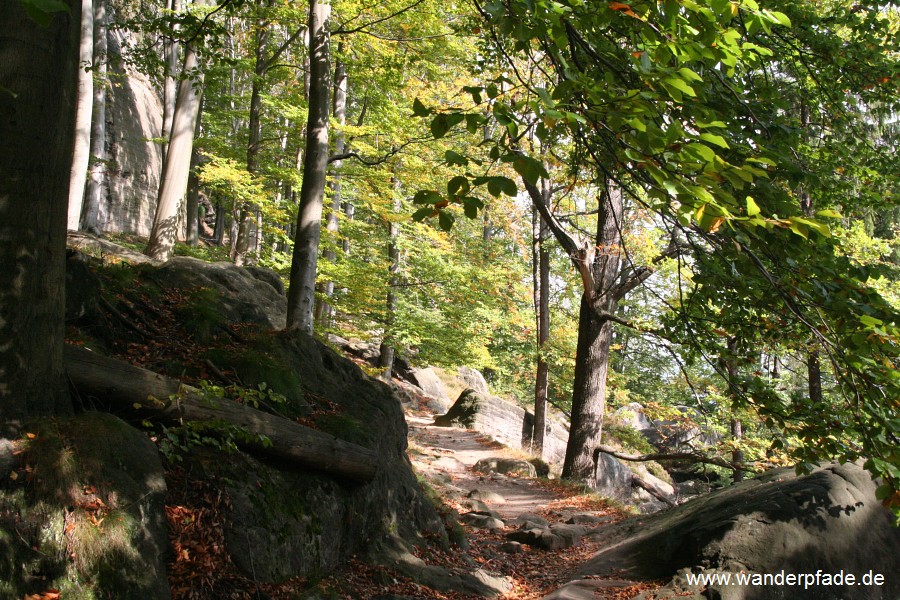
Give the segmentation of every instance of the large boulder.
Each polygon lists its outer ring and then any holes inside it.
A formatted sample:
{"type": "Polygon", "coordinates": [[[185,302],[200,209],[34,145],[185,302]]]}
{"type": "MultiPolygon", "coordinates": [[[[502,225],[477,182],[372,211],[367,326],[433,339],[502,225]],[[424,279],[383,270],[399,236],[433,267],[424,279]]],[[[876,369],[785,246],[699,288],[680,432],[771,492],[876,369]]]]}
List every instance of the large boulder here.
{"type": "Polygon", "coordinates": [[[458,368],[458,375],[466,387],[473,389],[480,393],[488,394],[489,390],[487,382],[481,372],[475,369],[465,366],[458,368]]]}
{"type": "Polygon", "coordinates": [[[688,502],[676,508],[649,516],[639,517],[602,529],[595,537],[605,548],[579,569],[575,577],[611,576],[653,580],[678,578],[672,585],[685,597],[698,598],[701,586],[685,590],[684,574],[693,571],[768,574],[853,573],[858,579],[871,571],[885,576],[885,584],[879,587],[853,585],[815,586],[726,586],[710,584],[703,598],[720,598],[724,600],[755,600],[786,598],[801,600],[893,600],[900,596],[900,530],[894,526],[890,512],[874,499],[875,485],[868,473],[856,464],[824,464],[807,476],[797,476],[789,469],[780,469],[688,502]]]}
{"type": "Polygon", "coordinates": [[[223,323],[244,323],[257,324],[269,329],[283,329],[286,321],[286,297],[279,277],[271,271],[256,267],[250,269],[236,266],[228,262],[207,262],[189,257],[173,257],[153,273],[153,280],[166,289],[176,288],[186,290],[195,295],[198,310],[205,321],[207,313],[223,323]]]}
{"type": "Polygon", "coordinates": [[[117,83],[109,88],[106,113],[107,125],[106,137],[107,159],[100,211],[100,227],[102,231],[127,232],[145,236],[150,233],[156,208],[156,200],[162,168],[162,144],[158,141],[167,134],[162,133],[162,103],[157,89],[149,78],[127,64],[121,55],[124,47],[134,43],[134,34],[124,29],[111,29],[108,37],[110,64],[110,80],[117,83]]]}
{"type": "Polygon", "coordinates": [[[437,401],[431,408],[440,409],[436,412],[445,412],[451,403],[450,399],[447,394],[446,389],[442,381],[431,367],[413,368],[410,373],[411,383],[419,387],[427,395],[437,401]]]}
{"type": "Polygon", "coordinates": [[[74,418],[34,421],[21,440],[0,440],[0,448],[13,449],[0,471],[4,475],[0,484],[0,598],[42,597],[47,590],[58,589],[62,598],[116,598],[124,600],[163,600],[171,598],[165,564],[168,544],[164,506],[167,489],[160,457],[154,444],[144,434],[110,414],[88,413],[74,418]]]}
{"type": "MultiPolygon", "coordinates": [[[[434,425],[474,429],[490,436],[507,446],[528,451],[532,449],[533,415],[524,409],[502,399],[466,388],[446,414],[435,417],[434,425]]],[[[565,426],[549,417],[545,433],[543,459],[552,464],[558,464],[562,462],[568,437],[568,431],[565,426]]]]}

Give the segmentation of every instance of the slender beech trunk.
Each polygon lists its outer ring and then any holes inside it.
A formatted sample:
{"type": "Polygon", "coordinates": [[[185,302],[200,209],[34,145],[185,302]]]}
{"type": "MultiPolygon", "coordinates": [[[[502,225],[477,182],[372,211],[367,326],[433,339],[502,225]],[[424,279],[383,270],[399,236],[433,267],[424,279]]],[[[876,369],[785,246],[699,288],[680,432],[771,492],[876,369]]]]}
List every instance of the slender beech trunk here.
{"type": "Polygon", "coordinates": [[[386,381],[390,381],[392,375],[395,352],[395,344],[393,338],[393,328],[396,319],[397,301],[397,287],[399,283],[400,255],[399,239],[400,231],[400,225],[395,218],[402,211],[402,200],[400,186],[400,180],[396,173],[400,166],[395,164],[392,179],[393,205],[392,204],[393,214],[388,223],[388,244],[387,251],[389,262],[389,275],[385,309],[385,332],[380,347],[379,366],[382,370],[381,377],[386,381]]]}
{"type": "Polygon", "coordinates": [[[291,265],[287,312],[287,329],[312,335],[313,330],[315,294],[315,284],[328,156],[329,105],[330,85],[328,16],[331,8],[327,0],[311,0],[309,13],[310,57],[310,83],[306,149],[304,160],[304,170],[296,226],[296,233],[291,265]]]}
{"type": "MultiPolygon", "coordinates": [[[[737,337],[731,337],[728,342],[728,354],[724,359],[725,372],[727,378],[728,394],[732,402],[735,407],[745,390],[741,390],[738,383],[737,355],[739,346],[737,337]]],[[[744,455],[739,445],[743,437],[742,421],[736,417],[731,419],[730,426],[733,441],[736,445],[732,451],[732,462],[736,464],[744,463],[744,455]]],[[[735,470],[732,475],[732,482],[737,483],[743,480],[743,471],[735,470]]]]}
{"type": "MultiPolygon", "coordinates": [[[[271,35],[271,23],[265,20],[260,20],[256,25],[256,35],[254,73],[252,78],[248,121],[247,170],[251,175],[257,173],[259,169],[259,155],[262,136],[262,101],[261,88],[267,68],[268,61],[267,48],[271,35]]],[[[242,204],[238,214],[237,240],[234,245],[235,249],[232,258],[237,266],[244,265],[250,244],[251,219],[254,213],[253,207],[242,204]]]]}
{"type": "MultiPolygon", "coordinates": [[[[544,357],[549,339],[549,250],[546,243],[549,232],[539,212],[535,209],[533,216],[533,282],[538,351],[536,365],[534,411],[534,424],[532,437],[533,451],[542,457],[546,423],[546,415],[549,386],[549,366],[544,357]]],[[[544,179],[542,189],[542,195],[545,202],[549,199],[549,183],[544,179]]]]}
{"type": "MultiPolygon", "coordinates": [[[[200,154],[194,145],[191,152],[190,169],[188,178],[185,213],[185,242],[191,246],[197,246],[199,242],[199,209],[200,181],[197,173],[200,163],[200,154]]],[[[201,133],[204,98],[201,96],[194,129],[195,135],[201,133]]]]}
{"type": "MultiPolygon", "coordinates": [[[[339,230],[339,215],[343,201],[341,191],[342,182],[341,178],[342,160],[335,160],[331,165],[332,174],[329,183],[331,194],[331,206],[326,219],[326,229],[332,242],[323,252],[323,259],[334,264],[337,258],[333,243],[337,242],[339,230]]],[[[345,139],[342,127],[346,124],[347,84],[347,74],[344,65],[341,61],[337,61],[334,71],[334,88],[333,115],[339,127],[334,136],[334,155],[342,155],[345,150],[345,139]]],[[[330,324],[333,314],[333,308],[328,300],[334,295],[334,281],[327,281],[320,284],[323,299],[316,304],[316,321],[324,325],[330,324]]]]}
{"type": "Polygon", "coordinates": [[[80,12],[75,13],[80,15],[80,32],[78,52],[79,63],[74,140],[74,149],[70,173],[67,225],[68,230],[79,230],[89,161],[90,157],[93,102],[93,75],[92,71],[94,39],[94,13],[92,0],[81,0],[80,12]]]}
{"type": "MultiPolygon", "coordinates": [[[[179,227],[179,218],[187,187],[197,114],[199,110],[203,75],[201,71],[193,78],[187,76],[180,82],[173,120],[172,133],[165,159],[158,196],[157,207],[149,241],[143,253],[157,260],[166,260],[171,256],[179,227]]],[[[186,75],[197,71],[199,61],[192,43],[185,46],[185,55],[183,71],[186,75]]]]}
{"type": "MultiPolygon", "coordinates": [[[[177,42],[173,39],[165,39],[163,49],[163,59],[165,63],[165,74],[163,88],[163,118],[161,132],[161,137],[166,140],[162,148],[162,156],[164,161],[172,135],[172,128],[176,106],[178,87],[177,79],[179,47],[177,42]]],[[[169,0],[166,7],[175,14],[181,10],[181,0],[169,0]]]]}
{"type": "MultiPolygon", "coordinates": [[[[814,405],[821,403],[822,399],[822,382],[820,361],[818,348],[816,346],[817,342],[814,338],[810,340],[806,358],[808,381],[808,390],[809,398],[814,405]]],[[[811,195],[805,187],[801,187],[798,193],[801,208],[806,216],[810,218],[814,217],[814,209],[811,195]]],[[[801,106],[801,124],[804,131],[804,137],[808,139],[808,130],[810,123],[809,106],[804,102],[801,106]]]]}
{"type": "Polygon", "coordinates": [[[221,246],[224,244],[225,220],[226,211],[222,199],[217,199],[215,206],[215,220],[214,241],[217,246],[221,246]]]}
{"type": "Polygon", "coordinates": [[[100,218],[106,174],[107,159],[106,150],[106,113],[108,60],[107,53],[108,19],[106,9],[106,0],[94,0],[94,38],[93,59],[95,78],[92,119],[89,176],[82,213],[82,225],[84,230],[95,233],[101,230],[100,218]]]}
{"type": "Polygon", "coordinates": [[[28,416],[71,412],[64,373],[63,354],[65,294],[65,256],[68,194],[73,147],[77,76],[80,2],[66,1],[69,11],[52,13],[48,26],[37,25],[26,13],[21,0],[0,0],[0,181],[0,382],[0,435],[10,435],[18,431],[28,416]]]}

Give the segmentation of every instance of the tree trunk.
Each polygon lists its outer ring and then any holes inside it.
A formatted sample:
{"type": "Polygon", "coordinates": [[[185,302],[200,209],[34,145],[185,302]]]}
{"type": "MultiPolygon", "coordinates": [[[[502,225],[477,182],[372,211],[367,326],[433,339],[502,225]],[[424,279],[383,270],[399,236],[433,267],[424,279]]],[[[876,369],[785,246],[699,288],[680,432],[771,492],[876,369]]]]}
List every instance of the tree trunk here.
{"type": "MultiPolygon", "coordinates": [[[[257,23],[256,34],[254,72],[251,82],[251,89],[248,122],[248,139],[246,164],[248,173],[252,175],[257,173],[259,169],[259,155],[262,136],[261,118],[262,114],[262,104],[261,87],[267,68],[267,48],[270,37],[270,23],[264,20],[257,23]]],[[[242,203],[238,218],[237,239],[234,244],[232,259],[238,267],[246,263],[246,255],[250,247],[251,218],[253,213],[252,207],[242,203]]]]}
{"type": "Polygon", "coordinates": [[[18,430],[26,416],[71,413],[63,367],[64,314],[67,205],[74,135],[80,2],[68,1],[69,12],[51,13],[49,26],[38,26],[25,12],[21,0],[0,0],[0,133],[0,310],[0,434],[9,435],[18,430]]]}
{"type": "MultiPolygon", "coordinates": [[[[736,418],[731,420],[730,426],[733,441],[737,444],[739,444],[743,438],[743,429],[741,420],[736,418]]],[[[731,460],[733,464],[740,465],[744,463],[744,453],[737,445],[732,452],[731,460]]],[[[734,483],[738,483],[744,480],[743,471],[739,470],[734,470],[732,478],[734,483]]]]}
{"type": "MultiPolygon", "coordinates": [[[[173,120],[172,133],[164,163],[154,221],[145,254],[157,260],[166,260],[171,256],[178,232],[180,211],[187,187],[194,136],[194,130],[200,105],[200,91],[203,81],[203,73],[198,73],[196,80],[187,77],[180,82],[173,120]]],[[[185,57],[183,69],[184,74],[196,72],[199,62],[192,44],[185,46],[185,57]]]]}
{"type": "Polygon", "coordinates": [[[562,474],[564,478],[593,483],[597,476],[597,450],[601,441],[603,419],[605,411],[607,375],[612,335],[612,323],[609,317],[614,314],[620,299],[643,279],[635,277],[621,283],[621,234],[623,227],[623,193],[613,182],[608,182],[598,208],[597,233],[593,247],[583,247],[575,258],[585,284],[579,315],[578,337],[575,361],[570,432],[562,474]]]}
{"type": "MultiPolygon", "coordinates": [[[[400,255],[399,239],[400,231],[400,224],[392,217],[388,223],[388,244],[387,251],[389,262],[389,275],[385,309],[385,331],[380,349],[379,365],[382,369],[382,378],[386,381],[390,381],[392,374],[395,351],[395,343],[393,339],[393,330],[396,319],[397,301],[397,287],[399,283],[400,255]]],[[[402,209],[402,200],[400,186],[400,180],[396,173],[400,165],[394,165],[394,172],[392,177],[393,207],[393,217],[398,216],[402,209]]]]}
{"type": "Polygon", "coordinates": [[[330,80],[329,57],[329,36],[326,23],[330,13],[330,6],[326,0],[311,0],[309,18],[310,46],[310,87],[306,150],[304,158],[304,170],[296,226],[296,234],[291,266],[287,313],[287,329],[312,335],[313,330],[313,315],[315,299],[315,285],[328,154],[328,132],[330,80]]]}
{"type": "Polygon", "coordinates": [[[595,450],[601,444],[602,422],[605,410],[606,384],[611,342],[612,324],[606,320],[601,320],[588,302],[587,298],[583,296],[579,313],[579,318],[569,437],[562,475],[566,479],[591,483],[597,478],[595,450]]]}
{"type": "MultiPolygon", "coordinates": [[[[187,189],[185,213],[186,217],[185,229],[186,227],[185,240],[189,246],[196,247],[199,242],[199,208],[200,186],[199,176],[197,172],[200,164],[200,155],[196,147],[192,147],[187,189]]],[[[200,133],[203,110],[203,97],[201,97],[195,125],[195,133],[200,133]]]]}
{"type": "MultiPolygon", "coordinates": [[[[536,338],[538,351],[536,365],[534,411],[534,424],[532,436],[533,451],[539,456],[543,456],[543,448],[546,425],[546,415],[549,387],[549,366],[544,357],[549,338],[549,250],[546,243],[549,232],[539,212],[535,210],[533,214],[533,275],[534,303],[537,334],[536,338]]],[[[549,187],[544,180],[542,190],[545,203],[549,198],[549,187]]]]}
{"type": "Polygon", "coordinates": [[[117,412],[121,411],[142,418],[148,415],[171,422],[196,421],[208,422],[221,421],[238,426],[254,436],[266,436],[272,445],[236,440],[241,445],[274,457],[362,482],[370,481],[377,471],[377,455],[368,449],[277,416],[228,400],[222,399],[214,403],[203,397],[197,389],[119,360],[109,358],[76,346],[65,346],[65,361],[67,372],[73,386],[82,394],[94,396],[117,412]]]}
{"type": "Polygon", "coordinates": [[[94,13],[92,0],[82,0],[80,10],[80,31],[78,57],[79,62],[74,139],[74,149],[70,173],[67,226],[68,230],[79,230],[89,161],[90,157],[93,101],[93,74],[91,67],[93,63],[94,29],[94,13]]]}
{"type": "Polygon", "coordinates": [[[107,53],[108,20],[106,10],[106,0],[94,0],[94,38],[93,61],[96,80],[94,88],[89,176],[82,214],[82,223],[83,229],[95,234],[100,232],[100,214],[106,175],[107,158],[106,153],[106,112],[108,60],[107,53]]]}
{"type": "Polygon", "coordinates": [[[215,219],[214,242],[217,246],[221,246],[224,244],[225,222],[225,217],[226,213],[224,205],[220,198],[215,205],[215,219]]]}
{"type": "MultiPolygon", "coordinates": [[[[160,137],[165,139],[162,149],[162,157],[164,162],[172,135],[172,128],[176,106],[178,87],[176,77],[178,66],[178,43],[172,39],[166,39],[163,43],[163,59],[165,63],[165,74],[163,88],[163,118],[160,137]]],[[[175,14],[181,9],[181,0],[169,0],[166,7],[175,14]]]]}
{"type": "MultiPolygon", "coordinates": [[[[334,91],[333,114],[339,126],[334,138],[334,155],[342,155],[345,150],[345,139],[342,127],[346,124],[347,84],[347,73],[342,62],[337,61],[334,71],[334,91]]],[[[331,206],[326,219],[326,228],[333,243],[337,242],[339,230],[339,214],[341,210],[342,200],[341,188],[342,184],[341,179],[342,160],[337,160],[332,163],[332,173],[329,184],[331,191],[331,206]]],[[[334,281],[322,282],[320,291],[324,299],[316,304],[316,321],[324,325],[330,324],[333,313],[333,308],[328,300],[334,294],[334,281]]],[[[337,257],[332,244],[323,253],[323,258],[327,261],[334,263],[337,257]]]]}

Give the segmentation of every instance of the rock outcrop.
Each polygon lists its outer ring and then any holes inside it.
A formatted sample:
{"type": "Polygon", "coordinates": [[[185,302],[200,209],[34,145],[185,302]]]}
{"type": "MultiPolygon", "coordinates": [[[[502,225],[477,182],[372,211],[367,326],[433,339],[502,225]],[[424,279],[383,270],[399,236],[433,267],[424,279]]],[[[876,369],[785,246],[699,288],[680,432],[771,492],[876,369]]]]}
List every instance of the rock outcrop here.
{"type": "MultiPolygon", "coordinates": [[[[267,271],[175,258],[164,265],[118,266],[98,269],[102,285],[83,287],[71,323],[87,345],[112,351],[129,347],[114,338],[118,335],[152,336],[157,329],[139,320],[139,307],[150,306],[150,296],[164,297],[168,318],[166,336],[181,340],[195,355],[178,359],[168,355],[144,364],[175,378],[198,376],[197,365],[218,367],[229,374],[223,376],[251,388],[263,383],[284,396],[275,403],[267,396],[259,407],[293,419],[300,417],[306,425],[371,450],[379,458],[375,478],[365,485],[237,452],[223,459],[220,450],[188,444],[191,450],[180,458],[194,476],[214,483],[229,500],[224,543],[230,562],[258,582],[280,582],[294,577],[318,575],[338,567],[353,554],[385,560],[377,551],[389,538],[392,551],[405,555],[413,545],[429,543],[448,544],[445,523],[414,477],[407,455],[407,429],[400,403],[387,385],[367,377],[356,365],[310,337],[272,331],[284,323],[284,291],[267,271]],[[92,301],[84,296],[103,291],[103,298],[92,301]],[[132,329],[119,327],[123,319],[133,319],[132,329]]],[[[71,261],[80,269],[92,265],[90,260],[71,261]]],[[[160,507],[153,518],[163,518],[160,507]]],[[[161,597],[149,593],[140,598],[161,597]]]]}
{"type": "MultiPolygon", "coordinates": [[[[168,546],[165,512],[166,484],[158,450],[144,434],[110,414],[86,413],[75,418],[33,422],[5,465],[0,463],[0,598],[40,597],[47,589],[58,589],[61,598],[114,597],[124,600],[163,600],[171,597],[164,562],[168,546]]],[[[10,440],[0,440],[0,450],[14,446],[10,440]]]]}
{"type": "Polygon", "coordinates": [[[824,464],[807,476],[798,477],[791,470],[781,469],[693,500],[669,511],[629,520],[600,530],[591,536],[602,542],[605,548],[577,571],[576,577],[611,576],[633,579],[673,579],[666,593],[691,598],[720,598],[724,600],[763,600],[781,598],[804,600],[890,600],[900,597],[900,529],[894,527],[891,514],[874,499],[875,484],[867,472],[856,464],[824,464]],[[884,575],[886,581],[882,586],[845,585],[822,586],[734,585],[688,586],[685,573],[743,572],[774,575],[781,573],[853,573],[858,579],[868,572],[884,575]]]}
{"type": "MultiPolygon", "coordinates": [[[[446,414],[437,416],[434,425],[459,427],[478,430],[492,437],[507,446],[528,451],[532,449],[533,415],[524,409],[494,396],[467,389],[459,397],[446,414]]],[[[563,461],[569,431],[560,423],[552,419],[548,419],[544,442],[543,459],[552,464],[558,464],[563,461]]]]}

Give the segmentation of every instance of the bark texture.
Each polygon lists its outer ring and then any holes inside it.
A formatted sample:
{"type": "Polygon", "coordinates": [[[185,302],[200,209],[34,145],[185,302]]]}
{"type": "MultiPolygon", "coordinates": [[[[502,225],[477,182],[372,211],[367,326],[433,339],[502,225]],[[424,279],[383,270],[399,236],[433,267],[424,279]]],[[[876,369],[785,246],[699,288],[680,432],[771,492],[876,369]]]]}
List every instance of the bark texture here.
{"type": "Polygon", "coordinates": [[[326,24],[330,13],[330,5],[324,0],[312,0],[310,4],[309,28],[310,38],[310,83],[306,146],[303,177],[296,226],[288,295],[287,329],[312,335],[313,330],[315,297],[315,287],[328,154],[330,77],[329,58],[329,35],[326,24]]]}
{"type": "Polygon", "coordinates": [[[55,13],[48,27],[38,26],[26,15],[20,0],[0,0],[0,131],[0,311],[0,430],[15,431],[26,416],[69,412],[71,408],[65,386],[63,361],[66,216],[73,140],[80,2],[68,1],[70,12],[55,13]]]}
{"type": "Polygon", "coordinates": [[[192,45],[188,44],[185,49],[185,57],[183,69],[184,74],[197,73],[195,77],[187,77],[180,82],[173,120],[172,133],[166,153],[153,226],[145,253],[153,259],[165,261],[171,256],[179,229],[179,218],[187,187],[196,121],[200,105],[200,88],[203,82],[203,74],[197,71],[199,63],[197,55],[192,45]]]}
{"type": "Polygon", "coordinates": [[[70,174],[67,225],[68,230],[79,230],[90,155],[93,105],[93,73],[91,69],[93,62],[94,32],[94,13],[92,0],[80,0],[80,12],[74,13],[80,15],[79,57],[73,157],[70,174]]]}
{"type": "Polygon", "coordinates": [[[84,199],[81,224],[83,229],[95,233],[100,232],[100,208],[105,180],[107,159],[106,144],[106,120],[108,57],[108,19],[106,11],[106,0],[94,0],[94,37],[93,60],[96,81],[94,86],[90,152],[89,177],[84,199]]]}

